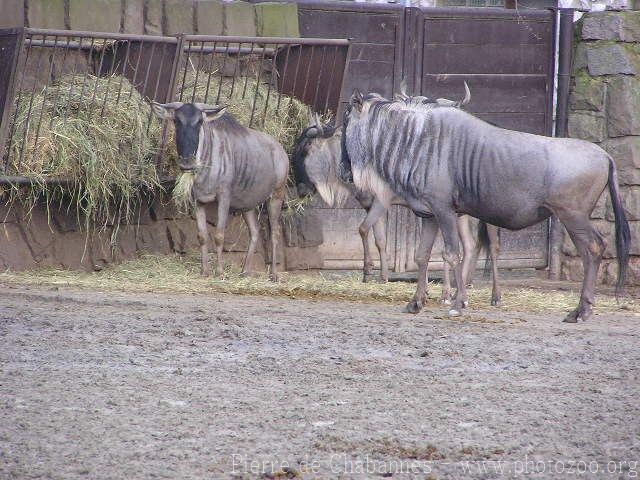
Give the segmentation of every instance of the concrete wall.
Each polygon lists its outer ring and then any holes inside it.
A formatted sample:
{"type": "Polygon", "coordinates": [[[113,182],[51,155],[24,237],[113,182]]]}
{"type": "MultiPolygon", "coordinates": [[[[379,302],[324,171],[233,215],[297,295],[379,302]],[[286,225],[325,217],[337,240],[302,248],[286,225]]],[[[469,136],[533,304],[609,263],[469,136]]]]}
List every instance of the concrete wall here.
{"type": "Polygon", "coordinates": [[[0,28],[23,26],[39,28],[66,29],[129,33],[133,34],[174,35],[179,33],[217,35],[277,36],[299,37],[297,13],[297,5],[293,3],[270,3],[254,4],[240,1],[224,2],[220,0],[0,0],[0,28]]]}
{"type": "MultiPolygon", "coordinates": [[[[590,13],[584,16],[577,26],[576,45],[574,59],[569,119],[569,136],[588,140],[599,144],[612,156],[617,166],[621,192],[632,234],[630,283],[640,284],[640,11],[590,13]]],[[[617,272],[615,252],[613,213],[607,190],[604,192],[592,215],[593,221],[601,233],[605,234],[609,244],[599,276],[601,282],[614,283],[617,272]]],[[[582,279],[582,265],[575,248],[566,234],[563,246],[562,274],[566,279],[582,279]]]]}
{"type": "MultiPolygon", "coordinates": [[[[135,222],[118,225],[117,235],[113,235],[115,227],[110,225],[103,231],[87,236],[86,231],[80,226],[74,213],[63,210],[51,210],[48,216],[45,204],[38,204],[29,213],[18,205],[9,205],[0,201],[0,269],[22,270],[43,267],[74,269],[99,270],[109,264],[136,257],[141,252],[160,254],[183,253],[199,249],[195,220],[189,216],[177,212],[169,197],[156,197],[145,200],[134,216],[135,222]]],[[[283,220],[283,236],[278,255],[281,268],[294,269],[318,268],[322,265],[318,247],[322,242],[321,232],[312,226],[318,223],[311,212],[310,216],[283,220]]],[[[248,245],[248,233],[241,216],[233,216],[226,230],[225,243],[225,261],[239,266],[248,245]]],[[[266,215],[262,215],[261,241],[258,246],[254,269],[263,270],[270,254],[268,228],[266,224],[266,215]]],[[[213,238],[217,214],[213,203],[208,210],[210,252],[215,252],[213,238]]]]}

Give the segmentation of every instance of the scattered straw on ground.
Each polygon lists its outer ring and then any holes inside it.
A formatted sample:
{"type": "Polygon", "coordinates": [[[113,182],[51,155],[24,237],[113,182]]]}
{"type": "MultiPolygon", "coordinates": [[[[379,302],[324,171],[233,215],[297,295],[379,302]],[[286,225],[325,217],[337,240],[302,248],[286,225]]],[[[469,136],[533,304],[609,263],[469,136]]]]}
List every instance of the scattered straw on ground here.
{"type": "MultiPolygon", "coordinates": [[[[210,295],[220,293],[329,300],[344,300],[365,303],[386,303],[403,305],[413,296],[415,284],[397,282],[384,284],[376,283],[362,283],[360,273],[339,274],[330,272],[282,273],[280,283],[271,283],[263,272],[251,277],[241,277],[237,270],[228,269],[225,280],[213,278],[202,278],[199,274],[199,259],[195,254],[190,256],[159,256],[147,255],[94,273],[60,270],[42,270],[23,272],[5,272],[0,274],[0,283],[45,286],[58,286],[107,291],[142,292],[210,295]]],[[[578,291],[553,291],[530,288],[516,288],[504,287],[501,311],[524,311],[546,313],[568,312],[577,305],[578,291]]],[[[632,312],[640,314],[640,304],[629,297],[619,304],[610,296],[598,295],[596,312],[632,312]]],[[[470,289],[470,300],[474,309],[495,309],[489,305],[491,290],[487,287],[470,289]]],[[[439,284],[429,284],[429,306],[437,306],[441,290],[439,284]]]]}

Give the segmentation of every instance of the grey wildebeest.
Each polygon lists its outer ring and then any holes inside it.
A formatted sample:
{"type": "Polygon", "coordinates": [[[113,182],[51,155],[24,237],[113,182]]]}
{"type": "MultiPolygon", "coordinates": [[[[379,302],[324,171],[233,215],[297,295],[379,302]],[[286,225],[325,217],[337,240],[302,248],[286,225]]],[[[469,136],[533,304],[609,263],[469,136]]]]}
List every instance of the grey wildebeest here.
{"type": "MultiPolygon", "coordinates": [[[[388,268],[386,250],[385,219],[386,207],[378,200],[373,192],[359,190],[351,183],[343,181],[339,175],[341,152],[342,129],[323,124],[317,115],[309,120],[309,124],[299,137],[294,150],[292,161],[294,177],[299,195],[303,196],[318,192],[323,200],[330,206],[337,206],[351,193],[368,214],[358,228],[362,240],[364,256],[363,267],[363,282],[372,275],[373,265],[368,238],[369,233],[372,229],[380,260],[380,280],[384,282],[388,281],[388,268]]],[[[490,254],[493,270],[493,287],[491,301],[491,305],[499,305],[501,297],[498,281],[497,268],[497,259],[499,252],[499,244],[498,229],[490,225],[482,224],[479,229],[480,237],[479,247],[486,247],[490,254]]],[[[470,217],[462,214],[458,219],[458,226],[464,253],[463,278],[468,282],[473,273],[475,261],[478,251],[475,247],[471,232],[470,217]]],[[[434,108],[438,106],[457,106],[464,104],[464,100],[457,104],[447,99],[430,100],[425,97],[409,97],[403,95],[400,100],[408,105],[415,104],[416,108],[434,108]]],[[[450,304],[451,292],[449,266],[445,261],[441,301],[450,304]]],[[[396,196],[389,201],[391,205],[408,206],[400,197],[396,196]]]]}
{"type": "Polygon", "coordinates": [[[243,265],[243,273],[249,273],[259,234],[256,207],[268,199],[268,215],[270,224],[272,255],[271,278],[277,281],[276,253],[280,230],[279,222],[288,171],[288,157],[280,144],[267,134],[242,126],[226,111],[226,107],[178,102],[163,104],[153,102],[153,109],[160,118],[173,120],[175,127],[179,167],[183,171],[191,171],[195,175],[192,192],[196,207],[195,211],[202,258],[202,275],[209,275],[207,222],[204,204],[217,201],[217,222],[214,237],[216,247],[218,275],[223,275],[223,263],[222,252],[224,240],[224,233],[230,210],[242,212],[250,234],[250,241],[243,265]]]}
{"type": "Polygon", "coordinates": [[[591,316],[597,272],[607,241],[590,223],[590,215],[598,199],[608,184],[615,220],[615,233],[618,264],[617,294],[622,291],[628,264],[630,232],[620,196],[615,165],[611,157],[597,145],[578,139],[552,138],[499,128],[456,108],[440,108],[423,111],[408,108],[375,94],[363,95],[355,90],[344,115],[342,168],[344,179],[351,175],[357,188],[373,191],[383,204],[389,205],[395,195],[400,196],[417,215],[424,217],[419,252],[419,280],[415,296],[407,307],[410,312],[419,312],[425,299],[421,282],[439,224],[445,243],[444,259],[454,268],[458,288],[450,315],[459,315],[466,299],[466,289],[462,277],[456,216],[462,212],[499,227],[516,230],[531,226],[555,214],[565,227],[582,258],[584,270],[584,278],[578,306],[563,320],[571,323],[591,316]]]}

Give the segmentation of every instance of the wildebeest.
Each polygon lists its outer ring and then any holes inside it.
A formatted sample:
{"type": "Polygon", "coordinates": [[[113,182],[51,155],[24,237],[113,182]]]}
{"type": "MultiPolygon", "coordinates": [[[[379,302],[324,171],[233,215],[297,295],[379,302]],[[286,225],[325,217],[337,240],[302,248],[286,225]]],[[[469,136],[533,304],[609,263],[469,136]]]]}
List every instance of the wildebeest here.
{"type": "MultiPolygon", "coordinates": [[[[373,262],[369,246],[368,235],[372,227],[380,261],[380,280],[384,282],[388,281],[388,270],[386,250],[385,219],[386,207],[378,200],[373,192],[359,190],[351,183],[343,181],[338,173],[340,168],[342,129],[323,124],[317,115],[309,120],[309,124],[299,137],[295,146],[292,161],[295,182],[300,197],[317,192],[330,207],[338,205],[351,193],[367,213],[359,228],[364,250],[363,281],[367,281],[373,270],[373,262]]],[[[479,231],[484,233],[478,246],[486,247],[489,251],[493,268],[493,287],[491,305],[499,305],[501,296],[497,276],[497,259],[499,251],[499,241],[497,229],[492,226],[481,225],[479,231]]],[[[461,215],[457,221],[464,253],[463,278],[468,282],[473,272],[477,251],[472,236],[469,216],[461,215]]],[[[428,101],[425,97],[414,97],[402,96],[400,101],[409,104],[414,103],[422,108],[426,108],[424,102],[432,108],[444,105],[455,106],[456,102],[440,99],[440,103],[428,101]]],[[[449,266],[445,261],[442,294],[441,300],[445,303],[450,303],[451,294],[449,266]]],[[[391,199],[390,204],[395,205],[408,206],[400,197],[396,196],[391,199]]]]}
{"type": "MultiPolygon", "coordinates": [[[[460,213],[471,215],[493,225],[515,230],[533,225],[555,214],[564,225],[583,260],[584,278],[579,304],[565,319],[566,323],[585,320],[591,315],[597,271],[606,247],[606,240],[590,223],[589,216],[608,183],[614,213],[616,245],[619,266],[616,292],[621,293],[626,274],[630,244],[630,232],[620,196],[615,165],[611,157],[597,145],[578,139],[554,138],[501,129],[456,108],[440,108],[419,112],[387,100],[376,94],[363,95],[355,90],[345,111],[342,157],[341,163],[345,179],[351,174],[357,188],[372,190],[386,206],[394,195],[402,197],[416,214],[423,217],[419,269],[423,273],[439,225],[445,241],[444,259],[454,267],[458,288],[451,314],[459,314],[466,299],[465,285],[461,280],[460,257],[456,216],[460,213]]],[[[417,313],[424,303],[424,291],[419,284],[408,310],[417,313]]]]}
{"type": "Polygon", "coordinates": [[[280,231],[279,221],[288,171],[288,158],[282,146],[267,134],[242,126],[226,111],[226,107],[178,102],[163,104],[153,102],[153,109],[160,118],[173,120],[175,126],[177,150],[180,170],[193,172],[195,176],[192,192],[196,205],[196,218],[202,257],[202,275],[209,276],[207,222],[204,204],[217,201],[217,220],[214,238],[216,246],[218,275],[223,275],[223,265],[222,253],[225,228],[230,210],[242,212],[250,234],[250,241],[243,265],[243,273],[249,273],[259,234],[256,207],[267,200],[271,237],[272,256],[271,279],[277,280],[276,252],[280,231]]]}

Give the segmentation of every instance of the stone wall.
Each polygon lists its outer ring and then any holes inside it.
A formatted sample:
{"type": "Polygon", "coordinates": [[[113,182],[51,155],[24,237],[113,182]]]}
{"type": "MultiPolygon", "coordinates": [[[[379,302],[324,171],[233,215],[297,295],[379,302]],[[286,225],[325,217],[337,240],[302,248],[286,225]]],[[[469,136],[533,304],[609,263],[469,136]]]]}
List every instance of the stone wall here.
{"type": "MultiPolygon", "coordinates": [[[[612,156],[617,166],[621,192],[632,234],[630,283],[640,284],[640,11],[590,13],[584,16],[577,26],[571,91],[570,95],[569,136],[588,140],[599,144],[612,156]]],[[[592,214],[593,221],[601,233],[605,234],[609,244],[599,275],[599,280],[604,283],[614,283],[617,272],[617,263],[615,259],[615,247],[613,213],[607,189],[592,214]]],[[[566,234],[563,246],[562,274],[566,279],[582,279],[582,265],[575,248],[566,234]]]]}
{"type": "Polygon", "coordinates": [[[23,26],[35,28],[65,29],[159,35],[174,35],[180,33],[214,35],[278,36],[299,37],[297,7],[296,3],[268,3],[254,4],[240,1],[224,2],[220,0],[0,0],[0,28],[23,26]]]}
{"type": "MultiPolygon", "coordinates": [[[[132,222],[119,225],[117,229],[112,225],[89,236],[78,223],[76,216],[65,208],[48,210],[44,204],[38,204],[28,212],[24,207],[0,202],[0,269],[22,270],[45,267],[72,269],[99,270],[108,264],[134,258],[141,253],[170,254],[174,253],[181,254],[198,251],[197,231],[194,218],[178,213],[168,197],[155,196],[147,198],[135,214],[132,222]]],[[[322,236],[312,234],[319,231],[311,211],[307,216],[290,218],[283,221],[283,236],[278,255],[278,260],[282,268],[289,270],[321,267],[322,259],[317,247],[322,243],[322,236]]],[[[226,229],[225,244],[225,261],[239,266],[248,245],[248,232],[240,215],[232,217],[226,229]]],[[[264,270],[270,255],[269,237],[265,214],[261,216],[261,236],[254,264],[255,270],[264,270]]],[[[217,214],[214,203],[208,209],[210,252],[215,252],[213,238],[217,214]]]]}

